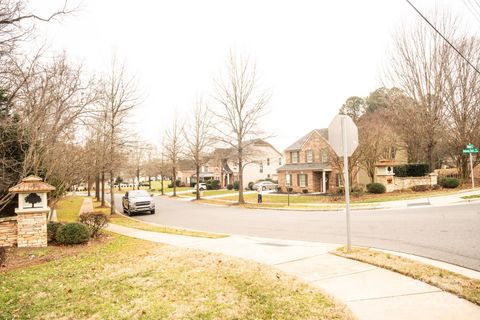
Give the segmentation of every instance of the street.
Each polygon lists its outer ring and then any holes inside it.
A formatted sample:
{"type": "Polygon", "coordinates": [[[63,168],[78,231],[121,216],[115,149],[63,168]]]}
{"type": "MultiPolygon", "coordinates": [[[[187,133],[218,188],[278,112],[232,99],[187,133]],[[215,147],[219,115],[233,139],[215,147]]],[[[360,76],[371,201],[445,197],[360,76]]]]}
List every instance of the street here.
{"type": "MultiPolygon", "coordinates": [[[[358,246],[366,246],[408,253],[443,261],[480,271],[480,206],[479,203],[440,207],[429,207],[388,210],[351,211],[352,244],[358,246]]],[[[313,241],[342,244],[346,243],[345,216],[344,212],[311,212],[250,209],[214,206],[155,196],[156,215],[136,215],[136,219],[162,224],[211,232],[266,237],[281,239],[313,241]]],[[[121,212],[121,194],[116,199],[116,208],[121,212]]]]}

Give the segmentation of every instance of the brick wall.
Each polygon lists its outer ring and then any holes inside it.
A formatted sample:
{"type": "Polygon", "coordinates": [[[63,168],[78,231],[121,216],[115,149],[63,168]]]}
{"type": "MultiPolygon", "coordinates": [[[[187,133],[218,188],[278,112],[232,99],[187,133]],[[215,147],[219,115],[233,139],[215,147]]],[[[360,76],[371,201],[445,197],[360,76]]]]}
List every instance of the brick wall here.
{"type": "Polygon", "coordinates": [[[7,217],[5,218],[0,218],[0,247],[8,247],[13,246],[17,244],[17,217],[7,217]]]}
{"type": "Polygon", "coordinates": [[[17,243],[18,247],[43,247],[47,246],[47,235],[46,216],[46,212],[26,213],[19,213],[17,217],[18,237],[17,243]]]}

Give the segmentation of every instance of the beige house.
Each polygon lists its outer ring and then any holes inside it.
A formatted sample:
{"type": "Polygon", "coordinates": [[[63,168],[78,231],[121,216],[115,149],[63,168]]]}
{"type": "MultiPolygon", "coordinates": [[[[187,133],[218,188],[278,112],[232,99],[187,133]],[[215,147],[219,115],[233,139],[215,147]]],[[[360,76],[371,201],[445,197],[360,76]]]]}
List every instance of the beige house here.
{"type": "MultiPolygon", "coordinates": [[[[244,159],[243,180],[246,187],[249,182],[256,182],[260,180],[269,179],[276,181],[278,179],[277,170],[284,162],[282,155],[275,147],[266,141],[261,139],[254,139],[256,140],[247,141],[245,149],[244,159]]],[[[239,172],[238,161],[232,149],[228,148],[217,148],[213,154],[212,159],[218,164],[215,166],[220,168],[220,179],[222,188],[239,180],[239,172]]]]}

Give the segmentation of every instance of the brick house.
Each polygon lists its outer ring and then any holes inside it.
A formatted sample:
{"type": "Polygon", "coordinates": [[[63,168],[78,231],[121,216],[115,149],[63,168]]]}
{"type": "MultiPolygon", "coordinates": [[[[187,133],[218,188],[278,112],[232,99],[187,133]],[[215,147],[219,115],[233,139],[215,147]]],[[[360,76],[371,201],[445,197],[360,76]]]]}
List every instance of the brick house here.
{"type": "Polygon", "coordinates": [[[282,191],[286,191],[286,186],[290,185],[294,192],[316,192],[325,193],[336,188],[341,185],[341,176],[333,160],[335,156],[334,152],[328,142],[328,129],[314,129],[284,150],[285,164],[277,169],[278,175],[278,184],[282,191]]]}

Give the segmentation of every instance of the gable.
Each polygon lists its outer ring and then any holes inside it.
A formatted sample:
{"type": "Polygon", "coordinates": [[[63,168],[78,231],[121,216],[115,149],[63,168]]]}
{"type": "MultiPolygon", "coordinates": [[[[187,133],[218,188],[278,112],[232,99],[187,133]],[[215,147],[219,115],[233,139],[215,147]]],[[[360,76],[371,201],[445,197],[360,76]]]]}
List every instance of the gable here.
{"type": "Polygon", "coordinates": [[[303,149],[306,143],[312,139],[317,138],[317,137],[321,139],[326,145],[326,146],[330,146],[328,142],[328,130],[327,128],[323,128],[321,129],[314,129],[298,140],[293,144],[287,148],[286,147],[285,152],[294,151],[299,151],[303,149]]]}

